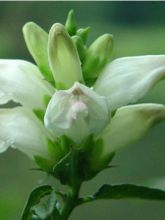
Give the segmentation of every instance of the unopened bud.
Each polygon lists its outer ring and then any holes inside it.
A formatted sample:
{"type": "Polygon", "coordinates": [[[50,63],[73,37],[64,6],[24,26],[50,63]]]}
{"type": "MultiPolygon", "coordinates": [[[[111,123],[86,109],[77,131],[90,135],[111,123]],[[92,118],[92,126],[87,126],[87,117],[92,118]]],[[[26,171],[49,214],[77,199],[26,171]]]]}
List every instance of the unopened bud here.
{"type": "Polygon", "coordinates": [[[79,54],[80,60],[82,61],[84,59],[86,51],[86,47],[84,46],[83,42],[80,37],[75,35],[75,36],[72,37],[73,42],[75,45],[79,54]]]}
{"type": "Polygon", "coordinates": [[[84,61],[83,70],[84,77],[88,79],[92,78],[93,79],[97,78],[97,77],[101,71],[109,61],[110,60],[113,44],[113,39],[112,35],[108,34],[104,34],[95,40],[91,45],[87,51],[84,61]]]}
{"type": "Polygon", "coordinates": [[[76,33],[76,24],[74,15],[74,11],[72,10],[70,10],[68,14],[67,19],[65,25],[66,29],[71,36],[75,35],[76,33]]]}
{"type": "Polygon", "coordinates": [[[83,80],[80,62],[79,56],[76,48],[71,38],[65,29],[65,27],[61,24],[57,23],[52,26],[52,27],[49,34],[48,47],[49,60],[50,66],[52,70],[57,88],[60,89],[67,89],[71,87],[76,81],[82,82],[83,80]]]}
{"type": "Polygon", "coordinates": [[[85,44],[86,44],[88,36],[88,35],[90,28],[91,27],[86,27],[88,28],[81,28],[77,30],[76,35],[80,37],[84,43],[85,44]]]}
{"type": "Polygon", "coordinates": [[[50,82],[54,82],[54,80],[51,71],[49,67],[47,50],[48,42],[48,34],[39,26],[33,22],[29,22],[24,25],[23,30],[24,38],[28,49],[30,53],[34,59],[36,63],[40,69],[46,79],[50,82]]]}

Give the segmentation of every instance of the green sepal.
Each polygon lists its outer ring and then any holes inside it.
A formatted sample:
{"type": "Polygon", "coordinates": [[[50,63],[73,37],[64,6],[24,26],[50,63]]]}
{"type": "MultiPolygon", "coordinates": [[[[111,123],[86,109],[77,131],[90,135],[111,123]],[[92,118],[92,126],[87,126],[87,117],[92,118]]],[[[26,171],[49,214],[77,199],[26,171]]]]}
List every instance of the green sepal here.
{"type": "Polygon", "coordinates": [[[53,190],[51,186],[47,185],[42,185],[44,186],[40,186],[34,189],[31,193],[26,204],[22,214],[21,220],[30,220],[32,219],[32,215],[31,208],[40,202],[41,198],[45,197],[45,196],[50,194],[52,191],[53,190]]]}
{"type": "Polygon", "coordinates": [[[48,173],[51,173],[52,172],[52,168],[54,164],[54,161],[50,160],[47,159],[40,156],[36,156],[38,155],[34,156],[34,159],[38,166],[44,171],[48,173]]]}
{"type": "Polygon", "coordinates": [[[90,27],[85,27],[87,28],[81,28],[77,30],[76,35],[80,37],[84,43],[85,44],[86,44],[88,36],[90,29],[90,27]]]}
{"type": "MultiPolygon", "coordinates": [[[[97,168],[96,165],[99,161],[97,161],[98,157],[93,154],[98,154],[102,152],[102,144],[101,147],[97,145],[98,143],[94,141],[93,135],[90,135],[82,141],[80,145],[78,146],[71,140],[68,138],[64,136],[62,139],[64,150],[66,146],[70,148],[67,149],[69,150],[66,155],[57,162],[53,168],[53,173],[52,173],[56,178],[60,180],[61,183],[65,185],[69,185],[70,184],[72,180],[72,176],[73,168],[75,169],[73,166],[73,159],[76,154],[76,178],[81,181],[87,181],[91,179],[95,176],[102,170],[108,168],[107,166],[107,162],[106,160],[106,165],[104,164],[99,165],[99,170],[97,165],[97,168]],[[97,148],[95,153],[94,151],[95,147],[97,148]],[[95,162],[92,161],[95,160],[95,162]],[[90,157],[95,157],[93,158],[90,157]]],[[[108,158],[109,159],[108,163],[109,162],[113,159],[114,155],[115,154],[112,154],[110,159],[110,155],[108,158]]]]}
{"type": "Polygon", "coordinates": [[[83,60],[85,56],[86,51],[86,47],[85,47],[83,42],[81,38],[80,37],[75,35],[75,36],[72,37],[72,40],[75,45],[75,46],[77,49],[81,62],[83,62],[83,60]]]}
{"type": "Polygon", "coordinates": [[[54,191],[52,191],[50,195],[49,195],[47,200],[43,203],[42,204],[38,204],[31,208],[32,214],[33,212],[33,214],[32,218],[33,217],[37,218],[41,220],[47,220],[52,218],[58,220],[60,220],[60,216],[58,211],[56,207],[57,202],[56,195],[54,191]]]}
{"type": "Polygon", "coordinates": [[[53,170],[53,174],[56,178],[60,180],[61,183],[65,185],[69,185],[69,184],[71,180],[71,152],[70,152],[64,157],[54,166],[53,170]]]}
{"type": "MultiPolygon", "coordinates": [[[[33,113],[36,115],[39,120],[43,121],[45,113],[45,111],[41,109],[33,109],[33,113]]],[[[52,97],[48,95],[44,95],[43,99],[44,105],[45,103],[45,108],[46,108],[51,98],[52,97]]]]}
{"type": "Polygon", "coordinates": [[[104,156],[104,159],[100,159],[102,154],[104,150],[104,144],[102,139],[100,138],[101,139],[93,140],[93,142],[92,147],[87,156],[88,161],[90,168],[92,171],[97,173],[104,169],[108,168],[108,164],[112,161],[115,155],[115,154],[113,151],[112,153],[107,155],[108,156],[104,156]]]}
{"type": "Polygon", "coordinates": [[[92,87],[94,84],[96,80],[96,78],[94,79],[92,78],[88,78],[90,79],[85,79],[86,84],[88,87],[92,87]]]}
{"type": "Polygon", "coordinates": [[[53,142],[50,140],[48,140],[48,152],[51,158],[51,159],[54,163],[55,164],[63,157],[67,154],[69,150],[69,146],[63,146],[63,142],[62,141],[57,139],[55,142],[53,142]]]}
{"type": "Polygon", "coordinates": [[[75,19],[74,12],[73,10],[70,10],[67,17],[65,25],[66,30],[67,30],[71,37],[72,36],[76,34],[77,27],[76,29],[76,23],[75,19]]]}
{"type": "Polygon", "coordinates": [[[57,141],[58,142],[60,146],[62,151],[66,154],[70,151],[75,144],[70,138],[64,135],[60,137],[57,141]]]}
{"type": "Polygon", "coordinates": [[[45,158],[37,155],[34,156],[34,159],[38,166],[44,171],[52,175],[53,173],[53,167],[57,165],[62,158],[64,158],[69,151],[70,147],[70,140],[65,137],[59,137],[61,138],[57,138],[54,142],[49,139],[47,141],[47,146],[48,154],[50,159],[45,158]]]}
{"type": "Polygon", "coordinates": [[[165,201],[165,191],[160,189],[151,188],[143,186],[141,186],[130,184],[112,185],[107,185],[105,184],[92,196],[93,200],[104,199],[139,199],[156,200],[160,200],[165,201]]]}
{"type": "Polygon", "coordinates": [[[34,114],[36,115],[39,120],[43,121],[45,112],[43,110],[39,109],[33,109],[34,114]]]}
{"type": "Polygon", "coordinates": [[[49,95],[45,95],[44,98],[44,102],[45,106],[47,106],[51,98],[51,96],[49,95]]]}

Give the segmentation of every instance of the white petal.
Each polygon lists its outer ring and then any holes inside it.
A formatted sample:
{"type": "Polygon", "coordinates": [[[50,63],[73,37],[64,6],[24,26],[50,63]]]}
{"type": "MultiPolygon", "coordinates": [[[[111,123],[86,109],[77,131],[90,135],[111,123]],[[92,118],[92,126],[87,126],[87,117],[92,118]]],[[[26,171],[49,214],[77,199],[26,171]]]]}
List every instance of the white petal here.
{"type": "Polygon", "coordinates": [[[78,144],[86,137],[91,134],[98,134],[109,122],[110,117],[107,104],[105,97],[101,96],[97,94],[91,89],[77,82],[71,89],[67,90],[60,90],[55,93],[48,105],[45,115],[44,121],[47,128],[53,133],[58,136],[66,135],[72,139],[78,144]]]}
{"type": "Polygon", "coordinates": [[[121,148],[125,147],[134,142],[142,138],[147,132],[150,129],[155,125],[163,120],[165,120],[165,105],[157,104],[138,104],[136,105],[132,105],[119,108],[116,113],[114,117],[112,118],[110,123],[101,134],[97,138],[97,139],[101,138],[103,141],[103,149],[102,156],[100,153],[99,157],[102,157],[102,161],[103,160],[105,160],[103,158],[108,158],[108,157],[111,153],[116,151],[120,149],[121,148]]]}
{"type": "Polygon", "coordinates": [[[165,55],[148,55],[150,56],[129,57],[117,59],[107,66],[107,67],[100,76],[96,82],[94,89],[96,91],[100,94],[105,96],[108,98],[108,102],[112,111],[124,105],[135,102],[142,97],[160,80],[165,78],[165,55]]]}
{"type": "Polygon", "coordinates": [[[51,96],[54,90],[52,88],[43,78],[38,69],[36,66],[28,62],[20,60],[0,60],[0,104],[4,104],[11,100],[18,102],[23,105],[29,108],[38,109],[44,109],[45,105],[44,100],[45,96],[51,96]]]}
{"type": "Polygon", "coordinates": [[[0,109],[0,152],[4,151],[10,146],[14,148],[18,149],[26,154],[31,158],[36,155],[41,156],[47,158],[48,156],[47,147],[47,143],[48,137],[45,129],[43,125],[30,110],[27,110],[22,107],[16,107],[18,108],[8,109],[0,109]]]}

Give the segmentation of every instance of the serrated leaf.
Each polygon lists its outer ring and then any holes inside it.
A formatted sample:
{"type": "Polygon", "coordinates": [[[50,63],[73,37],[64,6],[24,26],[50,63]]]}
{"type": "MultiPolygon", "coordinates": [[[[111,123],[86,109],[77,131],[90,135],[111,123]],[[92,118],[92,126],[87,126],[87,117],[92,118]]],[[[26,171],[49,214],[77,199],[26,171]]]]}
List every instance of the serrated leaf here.
{"type": "Polygon", "coordinates": [[[93,200],[104,199],[139,199],[156,200],[165,200],[165,191],[158,189],[151,188],[143,186],[134,185],[130,184],[123,184],[119,185],[103,185],[93,196],[93,200]]]}
{"type": "Polygon", "coordinates": [[[31,220],[32,213],[31,212],[31,208],[40,202],[40,199],[47,195],[51,193],[52,191],[53,190],[51,186],[47,185],[42,185],[44,186],[40,186],[34,189],[31,193],[28,199],[27,204],[26,204],[22,214],[21,220],[31,220]]]}

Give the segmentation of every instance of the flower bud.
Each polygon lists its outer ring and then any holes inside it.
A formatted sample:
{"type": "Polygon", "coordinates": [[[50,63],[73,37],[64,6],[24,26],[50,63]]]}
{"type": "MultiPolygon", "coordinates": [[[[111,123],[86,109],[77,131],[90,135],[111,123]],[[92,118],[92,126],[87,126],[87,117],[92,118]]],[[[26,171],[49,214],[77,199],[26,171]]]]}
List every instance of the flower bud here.
{"type": "Polygon", "coordinates": [[[72,40],[76,47],[79,54],[79,55],[81,62],[84,58],[86,52],[86,48],[83,43],[82,39],[78,36],[74,36],[73,35],[72,40]]]}
{"type": "Polygon", "coordinates": [[[79,56],[76,48],[69,35],[66,31],[64,26],[61,24],[59,24],[58,23],[53,25],[51,29],[49,34],[48,47],[49,60],[50,66],[52,70],[57,88],[60,89],[67,89],[71,87],[76,81],[82,82],[83,80],[80,62],[79,56]]]}
{"type": "Polygon", "coordinates": [[[24,25],[23,30],[24,38],[29,51],[32,56],[33,57],[41,72],[44,76],[49,82],[54,82],[54,81],[48,62],[48,56],[47,52],[48,38],[48,34],[39,26],[33,22],[29,22],[24,25]]]}
{"type": "Polygon", "coordinates": [[[85,28],[81,28],[77,30],[76,35],[80,37],[84,43],[85,44],[86,44],[88,36],[88,35],[90,28],[91,27],[87,27],[85,28]]]}
{"type": "Polygon", "coordinates": [[[99,74],[101,71],[109,61],[110,59],[111,54],[113,45],[113,39],[112,35],[108,34],[104,34],[95,40],[91,45],[87,51],[86,56],[84,60],[83,69],[83,73],[85,78],[90,79],[88,78],[96,79],[99,74]]]}
{"type": "Polygon", "coordinates": [[[68,14],[67,19],[65,25],[66,29],[71,36],[75,35],[76,33],[76,24],[74,16],[74,11],[72,10],[70,10],[68,14]]]}
{"type": "Polygon", "coordinates": [[[76,82],[72,88],[68,90],[60,90],[55,93],[48,105],[45,115],[44,121],[47,128],[54,134],[58,136],[66,135],[73,140],[76,144],[80,144],[82,140],[91,134],[97,134],[102,131],[102,130],[108,123],[110,118],[106,100],[105,97],[101,96],[97,94],[91,89],[77,82],[76,82]]]}

